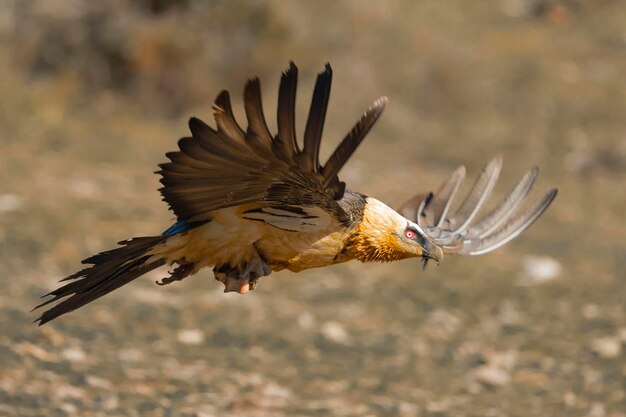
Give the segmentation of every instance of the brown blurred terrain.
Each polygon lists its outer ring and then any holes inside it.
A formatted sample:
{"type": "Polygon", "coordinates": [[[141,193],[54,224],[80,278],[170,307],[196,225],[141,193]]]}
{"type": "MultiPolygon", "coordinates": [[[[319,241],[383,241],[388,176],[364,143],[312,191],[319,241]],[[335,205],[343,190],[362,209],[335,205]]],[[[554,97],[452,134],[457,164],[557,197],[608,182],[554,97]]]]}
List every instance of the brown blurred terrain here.
{"type": "Polygon", "coordinates": [[[0,392],[0,416],[538,416],[626,417],[626,148],[626,7],[619,1],[500,0],[496,1],[296,2],[158,0],[91,2],[84,0],[0,1],[0,392]],[[298,274],[280,272],[262,281],[258,290],[245,296],[224,294],[209,270],[181,283],[161,288],[153,284],[162,271],[140,280],[75,313],[41,328],[31,325],[39,296],[55,287],[57,280],[77,270],[81,259],[127,237],[160,233],[174,220],[157,193],[158,179],[152,172],[187,131],[186,120],[192,114],[211,122],[211,102],[223,87],[231,90],[237,114],[242,115],[241,92],[246,79],[257,74],[262,79],[267,117],[273,119],[279,75],[291,59],[300,66],[299,122],[303,121],[315,75],[328,60],[334,67],[334,82],[323,151],[326,155],[374,99],[385,94],[391,100],[386,112],[342,175],[351,187],[396,206],[413,193],[434,189],[457,164],[465,163],[471,177],[495,154],[504,155],[505,167],[495,197],[502,196],[532,164],[542,169],[533,198],[554,185],[561,191],[551,209],[526,234],[504,248],[481,258],[451,258],[422,272],[416,260],[387,265],[350,264],[298,274]]]}

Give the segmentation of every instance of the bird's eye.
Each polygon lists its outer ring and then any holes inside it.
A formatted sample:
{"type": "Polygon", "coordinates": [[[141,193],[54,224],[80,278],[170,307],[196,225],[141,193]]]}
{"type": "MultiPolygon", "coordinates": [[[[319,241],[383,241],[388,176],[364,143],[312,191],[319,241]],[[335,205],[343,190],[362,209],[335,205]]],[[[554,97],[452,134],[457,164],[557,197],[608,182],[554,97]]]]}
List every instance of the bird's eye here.
{"type": "Polygon", "coordinates": [[[413,240],[414,239],[416,235],[414,231],[410,229],[406,229],[408,230],[405,230],[404,235],[407,239],[413,240]]]}

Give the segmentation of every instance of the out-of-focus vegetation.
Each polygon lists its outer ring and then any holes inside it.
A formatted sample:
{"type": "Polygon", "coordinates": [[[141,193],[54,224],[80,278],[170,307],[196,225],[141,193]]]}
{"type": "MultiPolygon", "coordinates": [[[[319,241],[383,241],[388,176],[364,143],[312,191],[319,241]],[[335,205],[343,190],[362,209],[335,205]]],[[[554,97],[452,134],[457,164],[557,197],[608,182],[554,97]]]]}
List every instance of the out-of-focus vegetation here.
{"type": "Polygon", "coordinates": [[[626,8],[621,1],[588,2],[556,0],[295,2],[160,0],[90,2],[86,0],[0,1],[0,288],[0,415],[313,416],[508,416],[553,415],[625,417],[626,404],[626,222],[626,8]],[[242,117],[241,92],[245,79],[257,75],[262,79],[267,119],[273,118],[279,75],[291,59],[300,66],[299,121],[303,121],[315,75],[328,60],[334,67],[334,82],[323,151],[326,155],[374,98],[386,94],[391,101],[384,115],[342,175],[351,187],[395,205],[414,193],[435,188],[456,165],[464,162],[472,176],[496,153],[505,156],[504,173],[495,194],[502,196],[531,164],[540,166],[539,191],[557,185],[561,193],[546,215],[516,242],[481,258],[450,258],[423,273],[415,260],[388,265],[350,264],[298,274],[278,273],[261,282],[259,290],[246,296],[224,295],[209,271],[166,289],[153,285],[158,273],[132,284],[93,305],[40,329],[32,326],[30,308],[63,277],[79,268],[79,260],[126,237],[159,233],[173,221],[156,191],[159,179],[150,172],[187,132],[186,119],[193,114],[210,122],[212,100],[224,87],[231,91],[236,113],[242,117]]]}

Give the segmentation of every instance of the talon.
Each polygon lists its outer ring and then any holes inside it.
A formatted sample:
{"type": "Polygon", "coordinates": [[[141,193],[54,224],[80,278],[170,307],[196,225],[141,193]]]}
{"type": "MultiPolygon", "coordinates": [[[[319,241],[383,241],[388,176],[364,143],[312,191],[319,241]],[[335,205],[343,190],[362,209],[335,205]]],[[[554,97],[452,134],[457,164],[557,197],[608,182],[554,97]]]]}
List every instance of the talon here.
{"type": "Polygon", "coordinates": [[[183,264],[178,266],[172,271],[167,272],[171,275],[168,277],[164,277],[159,281],[155,281],[157,285],[162,286],[169,284],[173,282],[182,280],[193,273],[194,263],[189,263],[187,264],[183,264]]]}
{"type": "Polygon", "coordinates": [[[232,278],[227,280],[225,284],[224,293],[233,292],[237,292],[241,294],[244,294],[248,292],[250,288],[249,282],[247,280],[240,278],[239,279],[235,278],[232,278]]]}
{"type": "Polygon", "coordinates": [[[225,273],[221,272],[214,272],[214,275],[215,279],[224,284],[226,284],[227,280],[227,276],[225,273]]]}
{"type": "Polygon", "coordinates": [[[251,260],[244,266],[242,270],[227,265],[215,266],[214,271],[215,279],[221,282],[225,285],[224,292],[236,292],[244,294],[256,288],[261,277],[269,275],[272,272],[270,267],[261,257],[256,257],[251,260]]]}
{"type": "Polygon", "coordinates": [[[258,278],[254,278],[249,281],[249,290],[254,290],[256,288],[258,280],[258,278]]]}

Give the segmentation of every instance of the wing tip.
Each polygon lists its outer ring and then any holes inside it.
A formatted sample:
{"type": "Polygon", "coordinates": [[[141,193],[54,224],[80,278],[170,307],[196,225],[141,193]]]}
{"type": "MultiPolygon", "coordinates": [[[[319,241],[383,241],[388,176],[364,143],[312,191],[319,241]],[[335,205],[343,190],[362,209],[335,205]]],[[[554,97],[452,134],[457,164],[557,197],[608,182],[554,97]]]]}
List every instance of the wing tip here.
{"type": "Polygon", "coordinates": [[[463,164],[462,164],[458,166],[453,173],[452,176],[458,176],[464,179],[465,175],[466,177],[467,170],[466,166],[463,164]]]}
{"type": "Polygon", "coordinates": [[[389,102],[389,98],[386,96],[380,96],[382,97],[377,98],[370,107],[371,110],[375,109],[379,109],[382,111],[386,106],[389,102]]]}
{"type": "Polygon", "coordinates": [[[326,62],[324,66],[324,71],[321,73],[326,74],[332,75],[332,71],[333,72],[331,64],[328,62],[326,62]]]}
{"type": "Polygon", "coordinates": [[[546,198],[547,204],[546,209],[549,207],[554,200],[558,194],[559,191],[557,187],[553,187],[547,192],[544,198],[546,198]]]}
{"type": "Polygon", "coordinates": [[[213,105],[213,109],[215,113],[220,113],[227,112],[230,107],[230,95],[229,91],[224,89],[218,94],[215,100],[213,105]]]}
{"type": "Polygon", "coordinates": [[[299,72],[299,70],[297,66],[292,59],[291,61],[290,59],[288,67],[284,70],[282,71],[282,75],[281,77],[283,80],[292,77],[296,77],[297,80],[298,70],[299,72]]]}
{"type": "Polygon", "coordinates": [[[256,90],[260,90],[260,80],[258,76],[254,76],[256,77],[249,78],[246,82],[246,83],[244,87],[244,96],[251,93],[252,91],[256,90]]]}
{"type": "Polygon", "coordinates": [[[204,122],[200,119],[194,116],[191,116],[188,121],[188,125],[191,131],[193,132],[194,128],[196,127],[204,124],[204,122]]]}
{"type": "Polygon", "coordinates": [[[484,170],[491,169],[495,170],[499,172],[503,165],[503,156],[500,152],[489,161],[484,170]]]}

